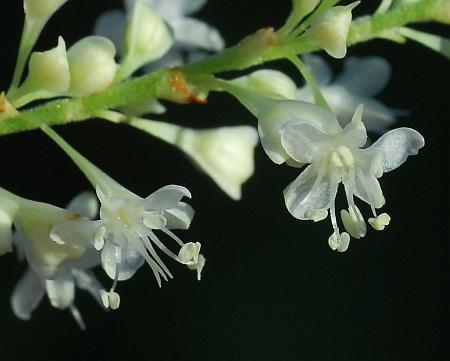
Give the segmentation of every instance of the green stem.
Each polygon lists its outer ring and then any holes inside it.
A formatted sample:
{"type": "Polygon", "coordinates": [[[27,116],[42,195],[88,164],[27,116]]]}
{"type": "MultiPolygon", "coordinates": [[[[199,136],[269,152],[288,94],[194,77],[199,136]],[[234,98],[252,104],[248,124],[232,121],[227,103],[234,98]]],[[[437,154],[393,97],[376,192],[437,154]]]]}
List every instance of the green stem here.
{"type": "Polygon", "coordinates": [[[296,55],[292,55],[287,57],[296,67],[300,72],[303,77],[306,81],[312,92],[314,99],[315,104],[331,112],[332,112],[330,107],[326,100],[323,96],[318,85],[317,84],[314,78],[307,67],[296,55]]]}
{"type": "MultiPolygon", "coordinates": [[[[145,100],[149,98],[158,98],[172,100],[176,99],[170,71],[165,68],[160,71],[114,85],[108,90],[102,93],[81,98],[52,101],[40,106],[24,111],[17,117],[5,119],[0,122],[0,136],[36,128],[41,124],[53,125],[85,120],[95,116],[97,112],[145,100]]],[[[320,50],[317,44],[300,39],[287,39],[270,29],[266,28],[246,38],[235,46],[204,60],[184,66],[179,70],[190,78],[197,74],[204,75],[228,71],[245,69],[269,61],[286,58],[287,54],[298,54],[320,50]]],[[[348,45],[352,45],[370,40],[381,36],[385,32],[410,23],[435,20],[448,21],[442,13],[448,6],[448,0],[423,0],[407,5],[398,6],[384,13],[360,18],[355,20],[350,29],[348,40],[348,45]]]]}

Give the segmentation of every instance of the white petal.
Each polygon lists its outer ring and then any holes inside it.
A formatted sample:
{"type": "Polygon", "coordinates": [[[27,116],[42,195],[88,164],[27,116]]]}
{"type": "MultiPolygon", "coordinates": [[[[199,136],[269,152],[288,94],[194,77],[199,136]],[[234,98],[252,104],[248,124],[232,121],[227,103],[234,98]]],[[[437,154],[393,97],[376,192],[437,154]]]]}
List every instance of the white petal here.
{"type": "Polygon", "coordinates": [[[206,50],[215,51],[222,50],[225,45],[224,40],[217,29],[199,20],[191,18],[179,18],[169,22],[174,31],[174,35],[176,42],[177,42],[191,46],[201,48],[206,50]]]}
{"type": "Polygon", "coordinates": [[[57,274],[57,278],[53,280],[46,280],[45,283],[46,289],[50,302],[52,306],[60,309],[64,309],[71,305],[73,302],[75,294],[75,287],[74,280],[70,272],[66,270],[62,270],[57,274]]]}
{"type": "Polygon", "coordinates": [[[416,155],[419,149],[423,147],[425,143],[423,136],[416,131],[410,128],[400,128],[390,131],[385,134],[374,143],[371,147],[366,150],[368,152],[380,152],[383,156],[383,164],[384,172],[388,172],[398,167],[411,155],[416,155]]]}
{"type": "Polygon", "coordinates": [[[151,211],[152,210],[165,210],[178,207],[177,205],[183,197],[191,198],[191,194],[187,188],[181,186],[175,185],[169,185],[159,189],[147,197],[144,201],[145,206],[145,210],[151,211]]]}
{"type": "Polygon", "coordinates": [[[188,204],[183,202],[179,202],[176,208],[169,209],[164,212],[164,216],[167,222],[165,226],[169,229],[188,229],[193,218],[194,214],[194,209],[188,204]]]}
{"type": "Polygon", "coordinates": [[[395,121],[397,112],[388,108],[378,101],[367,96],[363,96],[349,92],[346,88],[337,84],[323,88],[322,91],[323,95],[331,107],[333,112],[339,120],[342,127],[346,126],[352,117],[355,108],[360,104],[364,104],[364,124],[368,131],[374,132],[387,127],[395,121]]]}
{"type": "Polygon", "coordinates": [[[323,60],[320,56],[311,54],[307,55],[304,55],[303,58],[305,64],[309,69],[312,76],[315,80],[319,87],[327,85],[331,81],[332,75],[332,71],[330,67],[327,62],[323,60]]]}
{"type": "Polygon", "coordinates": [[[93,219],[97,216],[99,208],[99,204],[96,195],[92,192],[82,192],[73,199],[68,205],[66,209],[70,211],[85,217],[89,219],[93,219]]]}
{"type": "Polygon", "coordinates": [[[129,245],[118,247],[109,242],[107,242],[103,248],[101,253],[102,267],[110,278],[114,279],[116,275],[116,267],[119,274],[118,280],[122,281],[131,278],[144,262],[144,259],[139,252],[129,245]]]}
{"type": "Polygon", "coordinates": [[[119,54],[123,54],[123,38],[125,29],[126,21],[126,17],[123,11],[117,10],[111,10],[101,14],[97,19],[95,23],[93,34],[106,37],[110,39],[114,44],[119,54]]]}
{"type": "Polygon", "coordinates": [[[340,141],[347,146],[354,148],[359,148],[366,144],[367,138],[367,134],[366,129],[362,121],[363,110],[363,106],[361,103],[356,109],[351,121],[347,125],[339,136],[340,141]]]}
{"type": "Polygon", "coordinates": [[[369,174],[367,170],[358,169],[356,173],[355,188],[355,195],[362,200],[370,205],[375,208],[381,208],[385,203],[385,199],[383,195],[382,190],[378,181],[374,175],[369,174]]]}
{"type": "Polygon", "coordinates": [[[336,84],[342,85],[344,87],[355,94],[361,95],[372,96],[380,92],[385,87],[389,80],[391,75],[391,68],[389,63],[384,58],[378,57],[366,57],[364,58],[351,58],[346,62],[344,70],[336,79],[336,84]]]}
{"type": "Polygon", "coordinates": [[[337,120],[333,114],[315,105],[301,101],[295,100],[274,100],[271,107],[267,110],[261,113],[258,124],[258,129],[262,145],[267,154],[275,163],[279,164],[285,162],[289,157],[281,143],[281,136],[279,131],[283,125],[292,120],[303,121],[317,127],[323,132],[329,135],[334,135],[342,130],[337,120]]]}
{"type": "Polygon", "coordinates": [[[313,220],[317,221],[326,217],[326,211],[330,205],[330,200],[335,198],[331,193],[331,188],[329,179],[326,177],[319,176],[319,173],[315,165],[309,165],[284,191],[284,196],[286,205],[290,213],[296,218],[306,220],[313,220]]]}
{"type": "Polygon", "coordinates": [[[11,301],[12,310],[17,317],[23,320],[28,320],[31,318],[31,314],[41,301],[45,293],[43,286],[38,275],[29,267],[26,272],[15,287],[12,294],[11,301]]]}
{"type": "Polygon", "coordinates": [[[292,121],[285,124],[280,130],[281,138],[281,142],[286,152],[296,161],[302,163],[311,163],[318,158],[331,147],[332,139],[318,128],[302,121],[292,121]]]}

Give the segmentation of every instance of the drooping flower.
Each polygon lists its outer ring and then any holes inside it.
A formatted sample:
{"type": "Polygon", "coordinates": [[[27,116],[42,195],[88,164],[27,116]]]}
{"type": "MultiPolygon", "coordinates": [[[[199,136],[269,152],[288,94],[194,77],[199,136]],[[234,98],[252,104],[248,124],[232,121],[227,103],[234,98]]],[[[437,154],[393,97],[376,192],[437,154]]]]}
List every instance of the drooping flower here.
{"type": "Polygon", "coordinates": [[[75,292],[75,286],[88,291],[100,302],[100,292],[102,288],[89,269],[100,264],[100,256],[94,249],[88,250],[84,246],[88,241],[87,235],[82,232],[73,232],[67,239],[67,245],[57,245],[50,237],[52,229],[61,223],[65,224],[69,221],[75,227],[78,223],[95,217],[98,208],[95,196],[91,193],[83,193],[75,198],[69,205],[67,210],[43,203],[33,201],[19,197],[5,190],[0,188],[1,229],[0,242],[3,246],[11,246],[11,239],[20,259],[26,259],[28,268],[25,274],[14,289],[11,299],[11,306],[17,317],[26,320],[30,319],[32,311],[38,306],[46,293],[52,306],[59,309],[69,309],[80,327],[84,330],[84,323],[78,310],[74,304],[75,292]],[[11,228],[13,223],[17,232],[11,234],[11,228]]]}
{"type": "Polygon", "coordinates": [[[258,141],[258,135],[254,128],[246,126],[223,127],[212,129],[197,130],[163,122],[148,120],[140,118],[131,118],[129,124],[161,139],[183,150],[205,173],[211,177],[220,188],[232,198],[238,201],[241,197],[241,187],[252,175],[254,171],[254,149],[258,141]]]}
{"type": "Polygon", "coordinates": [[[373,215],[368,222],[375,230],[382,230],[390,221],[390,217],[385,213],[378,215],[376,210],[384,205],[385,201],[378,179],[385,173],[397,168],[411,155],[415,155],[424,144],[424,139],[418,132],[409,128],[399,128],[386,133],[368,148],[362,148],[367,142],[366,130],[362,120],[363,107],[359,106],[356,110],[351,122],[343,129],[335,119],[330,125],[330,118],[294,119],[284,124],[280,130],[281,142],[286,152],[296,161],[303,164],[309,164],[296,180],[289,185],[284,192],[286,205],[290,213],[297,219],[319,221],[327,217],[329,209],[333,232],[329,239],[330,247],[341,252],[346,251],[351,237],[356,238],[365,237],[366,225],[363,216],[354,201],[354,195],[370,205],[373,215]],[[346,232],[340,233],[336,217],[335,202],[338,186],[343,182],[349,209],[341,211],[341,216],[346,232]]]}
{"type": "Polygon", "coordinates": [[[397,168],[411,155],[415,155],[424,145],[424,138],[416,131],[409,128],[399,128],[386,133],[368,148],[363,148],[367,140],[366,129],[362,121],[363,105],[357,108],[350,123],[343,128],[332,113],[312,104],[301,101],[270,99],[222,81],[223,88],[232,94],[258,118],[258,129],[263,147],[271,160],[278,164],[285,163],[299,167],[309,164],[295,180],[284,191],[286,205],[290,213],[296,218],[304,220],[312,220],[316,222],[327,218],[329,209],[333,232],[329,239],[330,248],[343,252],[347,249],[351,237],[362,238],[366,232],[366,226],[363,216],[355,204],[354,195],[370,205],[373,214],[368,223],[376,230],[383,230],[390,221],[390,217],[385,213],[378,215],[376,210],[384,205],[385,201],[378,179],[385,173],[397,168]],[[341,216],[346,232],[340,233],[337,221],[335,207],[335,199],[340,182],[344,184],[349,209],[341,211],[341,216]]]}
{"type": "MultiPolygon", "coordinates": [[[[162,278],[166,280],[172,276],[170,272],[155,250],[155,246],[171,258],[196,269],[202,266],[199,261],[186,263],[180,260],[180,254],[190,243],[184,244],[172,230],[176,229],[188,229],[194,214],[192,207],[180,200],[184,197],[191,197],[190,192],[182,186],[170,185],[163,187],[146,197],[142,198],[120,185],[76,151],[51,129],[46,126],[42,126],[42,130],[47,134],[67,153],[89,180],[96,189],[98,197],[101,203],[100,214],[101,221],[85,222],[84,233],[92,235],[88,244],[101,251],[101,263],[104,270],[114,282],[110,291],[102,294],[102,299],[105,305],[113,308],[117,307],[120,300],[115,292],[116,282],[131,278],[140,266],[145,262],[150,266],[160,287],[162,278]],[[160,232],[174,241],[180,249],[177,254],[172,251],[157,237],[156,232],[160,232]]],[[[59,243],[64,244],[67,237],[74,232],[72,223],[67,222],[54,227],[52,231],[52,239],[59,243]]],[[[198,261],[202,259],[198,255],[194,260],[198,261]]]]}
{"type": "MultiPolygon", "coordinates": [[[[183,56],[187,55],[189,62],[200,57],[207,51],[217,51],[223,49],[224,42],[218,30],[199,20],[190,17],[189,15],[199,10],[206,2],[206,0],[137,0],[150,7],[164,20],[169,24],[173,32],[174,41],[174,45],[170,51],[161,59],[156,63],[151,64],[150,69],[162,67],[170,67],[182,65],[184,62],[183,56]]],[[[115,42],[118,49],[120,49],[121,39],[124,27],[126,16],[121,12],[116,10],[104,13],[97,21],[94,32],[111,38],[115,42]]],[[[123,0],[128,14],[132,11],[134,4],[136,0],[123,0]]]]}

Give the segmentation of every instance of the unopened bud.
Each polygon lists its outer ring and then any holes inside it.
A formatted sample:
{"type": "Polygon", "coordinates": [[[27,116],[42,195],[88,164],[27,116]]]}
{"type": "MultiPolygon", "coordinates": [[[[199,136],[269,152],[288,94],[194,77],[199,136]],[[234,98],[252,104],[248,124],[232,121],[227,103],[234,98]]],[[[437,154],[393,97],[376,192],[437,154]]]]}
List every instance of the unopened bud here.
{"type": "Polygon", "coordinates": [[[114,80],[117,69],[117,65],[113,59],[116,53],[115,48],[112,42],[106,38],[98,36],[90,36],[82,39],[76,43],[68,50],[67,54],[71,78],[70,94],[76,96],[84,96],[100,92],[108,88],[114,80]]]}

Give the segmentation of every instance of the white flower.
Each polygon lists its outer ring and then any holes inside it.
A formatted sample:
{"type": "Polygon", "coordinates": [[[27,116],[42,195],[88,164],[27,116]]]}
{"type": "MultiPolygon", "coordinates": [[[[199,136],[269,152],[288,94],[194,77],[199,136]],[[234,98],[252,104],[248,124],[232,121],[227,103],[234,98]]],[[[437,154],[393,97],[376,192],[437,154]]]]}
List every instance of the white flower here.
{"type": "Polygon", "coordinates": [[[411,155],[415,155],[424,144],[424,138],[417,132],[409,128],[401,128],[389,131],[368,148],[363,149],[367,139],[366,130],[361,120],[363,108],[359,106],[356,110],[351,122],[343,129],[334,117],[310,117],[306,118],[299,116],[284,124],[279,131],[283,148],[294,160],[302,164],[310,163],[297,179],[288,186],[284,192],[286,205],[290,213],[297,219],[318,221],[327,218],[329,209],[332,226],[334,231],[329,240],[330,247],[342,252],[347,249],[350,237],[361,238],[366,234],[366,226],[363,216],[354,202],[354,195],[370,205],[373,215],[368,222],[377,230],[381,230],[390,222],[390,217],[385,213],[378,215],[376,210],[384,205],[385,200],[377,178],[401,165],[411,155]],[[340,233],[335,213],[335,199],[338,187],[343,182],[349,209],[341,211],[341,216],[346,232],[340,233]]]}
{"type": "Polygon", "coordinates": [[[71,80],[69,92],[72,96],[84,96],[103,91],[107,89],[112,83],[115,77],[117,69],[117,65],[114,59],[116,51],[113,43],[106,38],[98,36],[89,36],[80,40],[69,48],[67,55],[69,65],[71,80]]]}
{"type": "Polygon", "coordinates": [[[20,244],[20,249],[33,269],[43,277],[48,279],[53,278],[63,264],[76,261],[82,257],[86,251],[85,245],[88,241],[89,235],[82,232],[73,233],[68,237],[66,245],[59,245],[50,239],[50,232],[52,227],[56,227],[61,223],[81,224],[86,218],[77,213],[48,204],[29,200],[17,196],[1,188],[0,189],[0,210],[2,210],[2,245],[6,245],[11,244],[11,234],[10,227],[13,222],[16,232],[13,238],[15,244],[20,244]]]}
{"type": "Polygon", "coordinates": [[[118,306],[120,300],[114,292],[118,281],[130,279],[140,266],[145,262],[150,266],[160,287],[162,278],[166,280],[172,275],[155,250],[155,246],[174,260],[180,262],[178,255],[170,250],[158,237],[154,232],[160,232],[174,241],[180,249],[185,245],[172,231],[172,229],[188,229],[194,214],[193,208],[180,200],[184,197],[191,197],[190,193],[186,188],[175,185],[169,185],[161,188],[147,197],[142,198],[123,187],[91,163],[68,144],[51,129],[46,126],[40,128],[53,139],[72,159],[96,189],[98,197],[101,203],[100,214],[101,221],[91,222],[85,222],[82,231],[78,222],[75,230],[73,223],[67,222],[54,227],[52,231],[52,239],[61,244],[65,244],[67,238],[76,231],[90,236],[86,245],[101,251],[101,261],[103,269],[114,282],[109,293],[101,295],[103,302],[108,305],[118,306]]]}
{"type": "MultiPolygon", "coordinates": [[[[101,263],[98,252],[91,250],[83,250],[82,245],[88,241],[79,237],[81,233],[74,233],[67,240],[67,245],[58,245],[50,239],[51,228],[60,222],[64,223],[69,222],[75,224],[84,219],[92,219],[97,214],[98,206],[95,196],[91,193],[82,193],[71,202],[66,210],[45,204],[31,201],[15,196],[13,197],[19,206],[13,221],[17,231],[14,235],[14,244],[19,254],[28,261],[29,266],[26,272],[16,286],[11,297],[11,306],[16,316],[24,320],[29,320],[33,311],[37,308],[46,293],[52,306],[59,309],[69,309],[80,328],[85,329],[84,323],[78,310],[74,304],[75,292],[75,286],[81,289],[87,290],[99,303],[101,286],[89,269],[101,263]]],[[[0,190],[6,195],[10,196],[6,191],[0,190]]],[[[2,199],[2,206],[6,200],[2,199]]]]}
{"type": "MultiPolygon", "coordinates": [[[[217,30],[209,25],[196,19],[187,16],[199,10],[206,2],[206,0],[137,0],[152,8],[159,16],[169,24],[173,31],[174,45],[172,49],[156,64],[151,64],[151,69],[162,67],[170,67],[182,65],[184,53],[187,53],[190,61],[194,60],[202,56],[205,51],[217,51],[223,49],[224,45],[224,41],[217,30]]],[[[119,50],[121,47],[121,35],[124,28],[125,16],[122,12],[116,11],[109,11],[102,15],[97,21],[94,32],[111,38],[116,44],[119,50]]],[[[123,0],[128,13],[130,13],[136,0],[123,0]]]]}
{"type": "Polygon", "coordinates": [[[335,58],[344,58],[347,50],[346,45],[348,33],[351,24],[352,16],[351,11],[361,2],[358,1],[346,6],[336,6],[327,10],[316,19],[312,24],[307,34],[313,37],[324,49],[329,55],[335,58]]]}
{"type": "MultiPolygon", "coordinates": [[[[351,118],[354,110],[360,104],[364,104],[364,124],[369,131],[382,132],[396,120],[396,115],[401,115],[405,113],[404,111],[389,108],[373,97],[384,89],[390,78],[391,74],[391,69],[390,65],[384,58],[378,57],[351,58],[346,61],[344,70],[332,81],[332,71],[328,64],[318,56],[310,55],[305,57],[305,62],[318,85],[323,95],[342,126],[345,126],[351,118]]],[[[314,103],[314,99],[310,87],[307,85],[299,89],[295,97],[296,99],[314,103]]]]}

